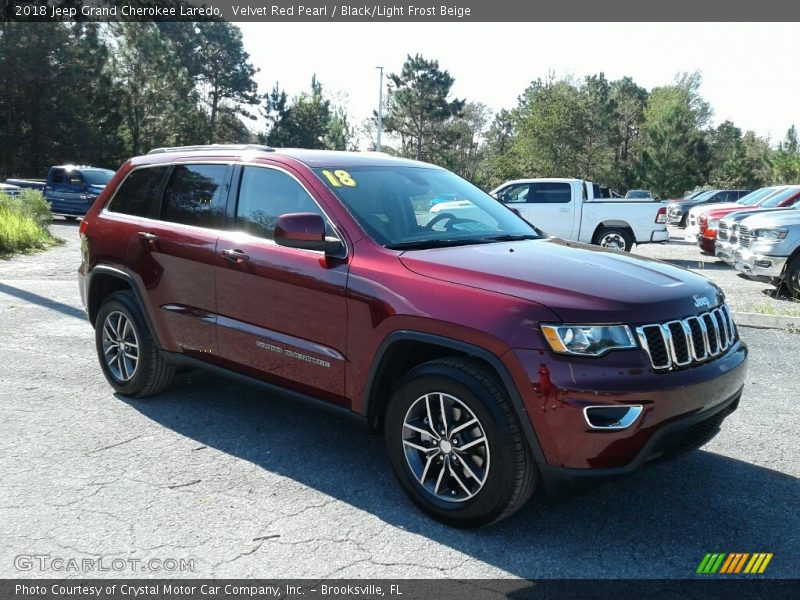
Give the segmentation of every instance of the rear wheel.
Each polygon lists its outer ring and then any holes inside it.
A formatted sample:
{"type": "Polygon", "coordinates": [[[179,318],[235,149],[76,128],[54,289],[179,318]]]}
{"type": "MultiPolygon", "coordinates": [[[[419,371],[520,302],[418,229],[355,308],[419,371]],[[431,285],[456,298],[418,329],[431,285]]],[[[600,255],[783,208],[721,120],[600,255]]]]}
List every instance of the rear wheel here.
{"type": "Polygon", "coordinates": [[[130,396],[142,397],[155,394],[167,387],[174,377],[174,368],[161,357],[156,344],[139,307],[132,293],[127,291],[118,291],[108,296],[99,309],[95,327],[96,349],[104,375],[113,388],[119,393],[130,396]]]}
{"type": "Polygon", "coordinates": [[[534,489],[537,478],[536,468],[509,401],[492,372],[476,361],[465,359],[442,359],[423,364],[409,372],[400,382],[392,398],[385,420],[385,439],[392,466],[401,485],[412,501],[427,514],[450,525],[461,527],[475,527],[495,522],[515,512],[527,501],[534,489]]]}
{"type": "Polygon", "coordinates": [[[65,220],[70,222],[75,221],[79,218],[75,216],[64,216],[65,220]]]}
{"type": "Polygon", "coordinates": [[[626,229],[614,227],[603,227],[596,233],[594,243],[599,246],[610,249],[619,250],[630,251],[634,241],[630,231],[626,229]]]}

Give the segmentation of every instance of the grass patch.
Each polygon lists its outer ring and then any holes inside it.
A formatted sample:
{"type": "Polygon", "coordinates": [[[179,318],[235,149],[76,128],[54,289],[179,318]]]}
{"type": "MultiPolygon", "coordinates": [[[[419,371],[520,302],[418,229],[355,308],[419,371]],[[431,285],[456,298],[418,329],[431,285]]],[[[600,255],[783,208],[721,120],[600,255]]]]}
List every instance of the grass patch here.
{"type": "Polygon", "coordinates": [[[61,242],[49,233],[47,227],[52,219],[52,215],[49,204],[40,192],[33,190],[23,190],[18,197],[12,197],[0,193],[0,256],[5,258],[16,253],[43,250],[61,242]]]}
{"type": "Polygon", "coordinates": [[[766,301],[761,303],[748,305],[744,312],[750,312],[768,315],[781,316],[800,317],[800,305],[788,298],[785,302],[779,305],[766,301]]]}

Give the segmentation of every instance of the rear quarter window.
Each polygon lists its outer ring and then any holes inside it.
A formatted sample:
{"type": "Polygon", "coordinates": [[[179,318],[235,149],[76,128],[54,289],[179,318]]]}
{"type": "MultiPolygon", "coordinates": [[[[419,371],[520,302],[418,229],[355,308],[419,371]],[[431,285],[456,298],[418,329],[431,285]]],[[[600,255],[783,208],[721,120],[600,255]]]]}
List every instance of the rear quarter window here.
{"type": "Polygon", "coordinates": [[[110,211],[133,216],[144,217],[153,217],[157,211],[162,180],[168,167],[152,167],[134,170],[128,175],[114,195],[108,207],[110,211]]]}

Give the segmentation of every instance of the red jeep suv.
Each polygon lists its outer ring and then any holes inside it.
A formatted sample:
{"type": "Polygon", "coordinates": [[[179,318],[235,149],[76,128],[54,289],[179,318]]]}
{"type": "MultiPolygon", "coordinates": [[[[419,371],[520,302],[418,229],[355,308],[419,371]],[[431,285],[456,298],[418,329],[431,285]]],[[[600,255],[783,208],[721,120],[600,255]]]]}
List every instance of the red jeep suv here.
{"type": "Polygon", "coordinates": [[[719,288],[703,277],[663,263],[549,237],[479,189],[446,170],[431,165],[377,154],[275,149],[261,146],[203,146],[159,149],[124,163],[81,224],[82,260],[79,275],[82,298],[95,332],[99,363],[110,385],[121,394],[142,398],[165,389],[179,366],[203,367],[300,398],[339,407],[382,429],[393,469],[406,494],[425,512],[454,526],[478,526],[501,519],[521,507],[538,486],[552,491],[577,482],[628,473],[651,461],[704,444],[738,405],[744,383],[747,353],[719,288]],[[429,210],[433,199],[446,196],[470,208],[470,218],[429,210]]]}

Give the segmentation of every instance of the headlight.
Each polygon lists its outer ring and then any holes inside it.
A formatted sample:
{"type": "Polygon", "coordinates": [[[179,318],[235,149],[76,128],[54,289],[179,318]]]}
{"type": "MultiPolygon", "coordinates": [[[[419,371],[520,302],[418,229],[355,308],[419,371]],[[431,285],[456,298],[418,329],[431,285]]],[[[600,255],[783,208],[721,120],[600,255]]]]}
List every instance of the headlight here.
{"type": "Polygon", "coordinates": [[[546,340],[555,353],[590,356],[599,356],[611,350],[618,349],[636,348],[636,343],[629,327],[625,325],[547,325],[541,324],[541,329],[546,340]]]}
{"type": "Polygon", "coordinates": [[[717,229],[719,224],[719,219],[712,219],[708,221],[707,226],[708,229],[717,229]]]}
{"type": "Polygon", "coordinates": [[[775,242],[785,239],[788,233],[788,229],[763,229],[759,230],[756,230],[755,235],[759,242],[775,242]]]}

